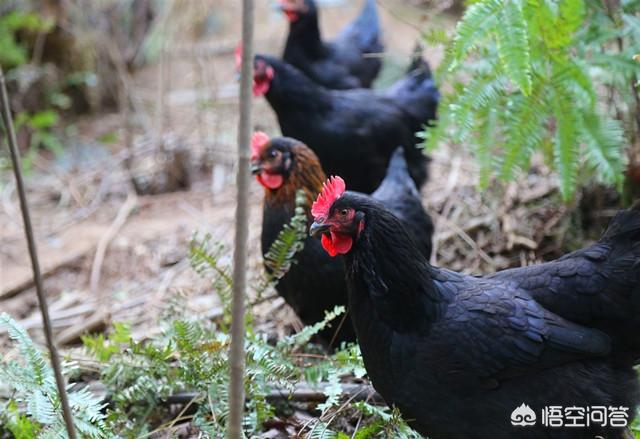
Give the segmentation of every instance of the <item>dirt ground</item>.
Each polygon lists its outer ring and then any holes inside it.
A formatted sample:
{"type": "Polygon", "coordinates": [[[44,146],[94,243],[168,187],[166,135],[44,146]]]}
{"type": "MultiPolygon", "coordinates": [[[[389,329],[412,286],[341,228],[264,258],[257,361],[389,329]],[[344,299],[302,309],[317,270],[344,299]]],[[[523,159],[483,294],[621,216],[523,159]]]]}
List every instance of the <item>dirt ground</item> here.
{"type": "MultiPolygon", "coordinates": [[[[136,165],[137,173],[161,165],[166,158],[156,150],[159,143],[184,145],[191,153],[192,186],[186,191],[129,198],[131,186],[124,159],[126,133],[121,113],[88,115],[70,123],[75,133],[69,137],[64,156],[40,156],[27,179],[41,260],[56,335],[62,345],[73,345],[83,331],[100,331],[113,320],[131,323],[138,338],[153,334],[165,308],[177,298],[188,311],[214,316],[221,308],[209,285],[190,268],[188,260],[189,241],[194,233],[210,235],[230,249],[234,226],[235,192],[234,188],[237,111],[237,85],[233,50],[239,40],[240,1],[220,0],[204,2],[175,1],[173,11],[164,18],[175,35],[158,61],[135,73],[133,79],[136,165]],[[182,25],[198,15],[208,17],[197,30],[182,25]]],[[[467,152],[459,147],[444,145],[432,154],[431,181],[423,191],[424,201],[437,225],[435,262],[470,272],[483,272],[537,261],[550,232],[566,224],[566,210],[555,203],[556,188],[543,165],[513,184],[496,184],[482,194],[477,191],[477,171],[467,152]]],[[[37,340],[42,340],[40,319],[31,282],[31,272],[12,175],[0,175],[0,309],[7,312],[28,328],[37,340]]],[[[385,35],[387,67],[381,82],[387,82],[406,63],[420,31],[431,24],[452,27],[456,17],[430,9],[400,0],[378,0],[385,35]]],[[[280,54],[287,31],[286,21],[273,7],[274,2],[257,1],[256,51],[280,54]]],[[[281,299],[273,298],[255,308],[260,329],[280,333],[300,324],[281,299]]],[[[250,249],[250,275],[253,280],[261,276],[260,235],[262,190],[257,184],[251,186],[250,249]]],[[[324,35],[333,35],[357,13],[362,2],[326,1],[321,16],[324,35]]],[[[280,133],[273,113],[262,98],[254,102],[254,125],[273,135],[280,133]]],[[[443,55],[440,48],[428,48],[424,56],[436,67],[443,55]]]]}

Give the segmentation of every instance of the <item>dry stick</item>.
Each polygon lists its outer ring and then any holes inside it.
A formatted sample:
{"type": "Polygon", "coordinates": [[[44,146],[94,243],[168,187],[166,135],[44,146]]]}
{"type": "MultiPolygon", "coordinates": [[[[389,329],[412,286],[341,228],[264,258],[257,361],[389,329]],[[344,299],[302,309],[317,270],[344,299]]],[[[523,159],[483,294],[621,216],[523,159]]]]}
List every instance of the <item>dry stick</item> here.
{"type": "Polygon", "coordinates": [[[241,439],[243,435],[242,424],[244,404],[244,326],[246,283],[248,236],[248,196],[250,176],[249,171],[249,145],[251,133],[251,112],[253,69],[253,26],[254,4],[253,0],[243,0],[242,19],[242,37],[243,45],[240,88],[240,117],[238,129],[237,205],[236,216],[235,244],[233,258],[233,282],[232,289],[233,293],[230,358],[229,413],[227,432],[227,439],[241,439]]]}
{"type": "Polygon", "coordinates": [[[101,270],[108,245],[124,224],[130,214],[137,205],[137,198],[134,192],[130,192],[125,202],[119,210],[113,222],[98,243],[90,274],[90,289],[92,297],[99,297],[98,313],[103,313],[106,302],[105,294],[99,290],[99,285],[101,274],[101,270]]]}
{"type": "Polygon", "coordinates": [[[11,115],[4,74],[0,66],[0,105],[2,109],[2,117],[7,135],[10,152],[14,170],[27,241],[39,305],[42,315],[44,330],[53,368],[67,432],[70,439],[76,439],[72,415],[69,405],[58,353],[54,343],[47,302],[45,297],[34,235],[22,175],[22,167],[11,115]]]}

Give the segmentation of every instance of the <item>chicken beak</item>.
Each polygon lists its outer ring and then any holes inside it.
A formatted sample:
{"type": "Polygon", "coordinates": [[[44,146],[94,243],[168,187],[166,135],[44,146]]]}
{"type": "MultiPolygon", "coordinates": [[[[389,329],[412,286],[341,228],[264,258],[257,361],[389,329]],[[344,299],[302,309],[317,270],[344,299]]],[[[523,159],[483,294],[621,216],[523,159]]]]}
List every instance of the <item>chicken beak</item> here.
{"type": "Polygon", "coordinates": [[[316,237],[326,231],[329,230],[330,226],[329,224],[314,222],[311,226],[309,230],[309,232],[310,236],[315,237],[316,237]]]}
{"type": "Polygon", "coordinates": [[[256,162],[252,163],[250,168],[252,175],[257,175],[261,173],[262,172],[262,168],[260,164],[256,162]]]}

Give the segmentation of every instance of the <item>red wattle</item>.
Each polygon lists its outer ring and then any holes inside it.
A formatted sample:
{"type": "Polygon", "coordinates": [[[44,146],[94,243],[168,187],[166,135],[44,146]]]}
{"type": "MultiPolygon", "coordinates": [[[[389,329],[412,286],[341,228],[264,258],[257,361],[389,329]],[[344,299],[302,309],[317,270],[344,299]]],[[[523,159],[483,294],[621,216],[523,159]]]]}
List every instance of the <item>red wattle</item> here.
{"type": "Polygon", "coordinates": [[[262,96],[268,92],[270,85],[269,81],[265,80],[255,80],[254,78],[253,89],[253,93],[254,97],[258,97],[262,96]]]}
{"type": "Polygon", "coordinates": [[[278,174],[271,174],[264,172],[256,176],[257,181],[266,188],[274,190],[282,186],[284,180],[282,175],[278,174]]]}
{"type": "Polygon", "coordinates": [[[289,22],[294,22],[298,20],[299,16],[297,12],[293,11],[289,11],[285,10],[284,12],[289,22]]]}
{"type": "Polygon", "coordinates": [[[330,236],[324,233],[321,238],[321,243],[324,249],[328,252],[330,256],[334,257],[339,254],[345,254],[349,252],[353,243],[353,239],[347,235],[337,234],[331,231],[330,236]]]}

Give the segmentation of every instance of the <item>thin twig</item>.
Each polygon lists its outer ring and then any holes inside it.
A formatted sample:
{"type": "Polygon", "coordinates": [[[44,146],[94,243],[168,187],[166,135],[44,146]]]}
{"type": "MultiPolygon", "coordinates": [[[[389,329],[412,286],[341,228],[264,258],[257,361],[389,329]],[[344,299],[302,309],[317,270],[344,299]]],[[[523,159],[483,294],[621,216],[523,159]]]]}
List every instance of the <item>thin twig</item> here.
{"type": "Polygon", "coordinates": [[[119,210],[113,222],[98,243],[90,274],[90,289],[92,297],[99,297],[99,310],[103,312],[106,301],[105,295],[99,291],[99,285],[101,273],[101,269],[108,245],[124,224],[130,214],[137,205],[137,198],[134,192],[130,192],[125,202],[119,210]]]}
{"type": "Polygon", "coordinates": [[[66,391],[64,378],[62,374],[59,356],[54,342],[48,308],[43,286],[34,234],[30,216],[22,174],[22,167],[15,134],[6,87],[4,74],[0,66],[0,104],[2,108],[2,117],[7,135],[10,152],[13,165],[24,224],[24,228],[28,246],[39,305],[42,314],[45,336],[50,354],[66,428],[70,439],[76,439],[75,429],[66,391]]]}
{"type": "Polygon", "coordinates": [[[249,168],[250,160],[249,147],[251,132],[251,114],[253,67],[254,0],[243,0],[242,17],[242,41],[243,47],[241,73],[240,100],[240,115],[238,129],[238,163],[236,184],[237,188],[237,196],[235,242],[233,258],[232,312],[230,356],[229,413],[227,432],[227,439],[240,439],[244,436],[242,426],[244,403],[244,369],[245,301],[247,278],[249,203],[249,185],[250,179],[249,168]]]}

